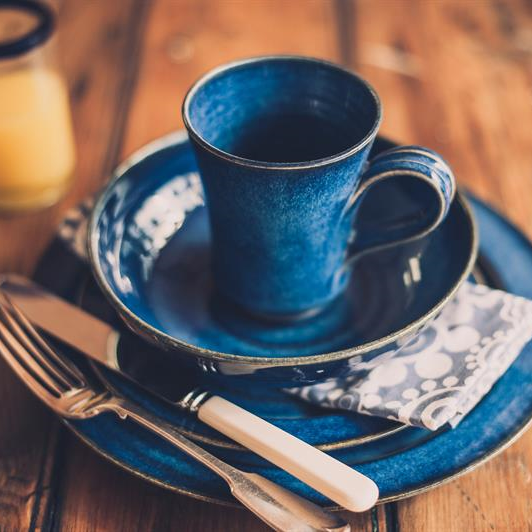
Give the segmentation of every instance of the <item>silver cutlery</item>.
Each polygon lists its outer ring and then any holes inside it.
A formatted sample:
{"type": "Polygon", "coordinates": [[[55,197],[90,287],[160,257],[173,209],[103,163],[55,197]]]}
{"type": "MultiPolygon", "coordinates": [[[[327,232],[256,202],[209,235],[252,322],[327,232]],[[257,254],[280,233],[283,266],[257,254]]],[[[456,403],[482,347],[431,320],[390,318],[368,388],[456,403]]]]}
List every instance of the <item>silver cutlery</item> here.
{"type": "MultiPolygon", "coordinates": [[[[168,393],[142,386],[151,392],[197,415],[200,420],[288,472],[340,505],[352,511],[365,511],[372,507],[378,499],[378,488],[373,481],[340,461],[221,397],[212,395],[202,389],[194,389],[183,398],[168,397],[168,393]]],[[[118,331],[79,308],[51,294],[31,281],[15,275],[9,275],[0,280],[0,288],[19,308],[32,323],[96,361],[132,380],[120,367],[116,358],[116,346],[119,336],[118,331]]]]}
{"type": "Polygon", "coordinates": [[[79,420],[92,418],[106,412],[113,412],[124,420],[128,418],[163,438],[199,461],[226,481],[234,497],[274,529],[282,531],[328,531],[332,532],[349,531],[351,527],[339,516],[331,513],[257,474],[244,472],[222,461],[182,435],[172,426],[123,397],[116,395],[95,379],[90,379],[66,357],[53,350],[18,309],[5,296],[0,298],[0,354],[31,391],[60,416],[79,420]]]}

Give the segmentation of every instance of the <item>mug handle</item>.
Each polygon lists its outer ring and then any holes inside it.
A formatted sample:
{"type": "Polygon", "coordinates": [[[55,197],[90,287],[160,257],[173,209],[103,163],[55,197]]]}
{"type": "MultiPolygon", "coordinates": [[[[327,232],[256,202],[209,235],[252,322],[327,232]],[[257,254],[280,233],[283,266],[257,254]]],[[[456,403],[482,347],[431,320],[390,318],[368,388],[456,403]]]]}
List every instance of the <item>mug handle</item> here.
{"type": "MultiPolygon", "coordinates": [[[[350,198],[345,208],[354,219],[347,260],[349,264],[369,252],[418,239],[432,231],[443,221],[449,210],[456,191],[455,178],[448,164],[435,151],[419,146],[400,146],[378,154],[369,163],[362,176],[360,184],[350,198]],[[418,206],[422,204],[423,208],[404,213],[398,217],[390,218],[383,211],[377,216],[366,215],[360,223],[358,214],[365,203],[366,193],[389,179],[412,179],[412,184],[409,191],[414,200],[413,204],[418,206]]],[[[386,210],[385,204],[381,211],[386,210]]]]}

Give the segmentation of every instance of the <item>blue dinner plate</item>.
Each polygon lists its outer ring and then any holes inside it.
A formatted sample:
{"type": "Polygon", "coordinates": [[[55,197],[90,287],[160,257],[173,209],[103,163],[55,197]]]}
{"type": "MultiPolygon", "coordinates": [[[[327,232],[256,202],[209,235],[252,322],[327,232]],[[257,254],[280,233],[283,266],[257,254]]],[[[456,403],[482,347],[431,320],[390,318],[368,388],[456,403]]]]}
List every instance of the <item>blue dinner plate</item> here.
{"type": "MultiPolygon", "coordinates": [[[[382,501],[398,499],[430,489],[472,469],[504,449],[526,430],[532,418],[532,343],[530,343],[494,387],[457,428],[436,433],[411,428],[391,433],[376,440],[335,450],[334,455],[369,476],[378,484],[382,501]]],[[[67,422],[68,426],[84,441],[102,455],[135,474],[167,488],[205,500],[228,504],[235,503],[224,482],[202,466],[168,444],[129,421],[122,421],[110,414],[80,422],[67,422]]],[[[532,247],[525,237],[499,215],[479,201],[471,198],[480,231],[480,249],[479,270],[488,283],[522,296],[532,298],[530,275],[532,271],[532,247]]],[[[250,463],[246,469],[255,471],[315,502],[326,505],[330,502],[285,472],[262,462],[250,463]]],[[[118,385],[146,407],[165,418],[169,415],[167,407],[147,394],[118,380],[118,385]]],[[[240,464],[244,453],[219,447],[216,452],[234,464],[240,464]]],[[[46,259],[41,265],[37,278],[62,292],[49,273],[45,275],[46,259]]],[[[324,412],[323,416],[335,415],[340,427],[351,422],[350,415],[324,412]]],[[[71,275],[71,281],[76,284],[88,275],[86,270],[71,275]]]]}

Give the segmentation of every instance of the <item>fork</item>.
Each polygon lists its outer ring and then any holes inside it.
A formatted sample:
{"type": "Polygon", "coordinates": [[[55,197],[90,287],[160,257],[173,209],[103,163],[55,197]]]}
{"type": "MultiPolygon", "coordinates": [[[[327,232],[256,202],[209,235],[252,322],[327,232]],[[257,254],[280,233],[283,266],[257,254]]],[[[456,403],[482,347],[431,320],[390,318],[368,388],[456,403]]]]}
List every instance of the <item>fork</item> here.
{"type": "Polygon", "coordinates": [[[257,474],[242,471],[222,461],[185,437],[172,426],[127,399],[112,392],[97,380],[88,378],[73,362],[60,352],[52,348],[4,294],[0,298],[0,354],[19,377],[45,404],[62,417],[80,420],[92,418],[106,412],[113,412],[123,420],[129,418],[145,428],[160,436],[216,473],[228,484],[234,497],[276,531],[314,531],[347,532],[351,528],[339,515],[331,513],[286,489],[257,474]]]}

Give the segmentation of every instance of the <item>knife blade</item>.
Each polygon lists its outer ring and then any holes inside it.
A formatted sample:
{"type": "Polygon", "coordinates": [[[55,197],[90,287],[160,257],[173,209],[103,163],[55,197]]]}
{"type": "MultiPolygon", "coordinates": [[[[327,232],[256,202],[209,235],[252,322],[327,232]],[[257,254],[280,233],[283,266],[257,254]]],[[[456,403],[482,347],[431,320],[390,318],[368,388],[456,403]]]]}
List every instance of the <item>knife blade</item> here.
{"type": "MultiPolygon", "coordinates": [[[[352,511],[365,511],[374,505],[378,498],[378,487],[372,480],[341,462],[253,414],[219,396],[203,394],[189,395],[189,399],[174,403],[195,413],[200,420],[298,478],[338,504],[352,511]]],[[[121,369],[117,359],[117,347],[120,335],[115,329],[83,310],[50,293],[42,287],[23,277],[16,275],[5,275],[0,280],[0,288],[33,324],[96,361],[117,372],[130,380],[135,380],[121,369]]],[[[161,397],[160,391],[149,387],[148,391],[161,397]]],[[[169,400],[168,395],[163,395],[162,399],[169,400]]]]}
{"type": "Polygon", "coordinates": [[[47,291],[43,288],[23,277],[9,274],[3,277],[0,282],[0,287],[30,320],[35,325],[106,366],[119,370],[116,358],[116,347],[120,335],[117,331],[97,318],[47,291]]]}

